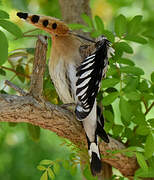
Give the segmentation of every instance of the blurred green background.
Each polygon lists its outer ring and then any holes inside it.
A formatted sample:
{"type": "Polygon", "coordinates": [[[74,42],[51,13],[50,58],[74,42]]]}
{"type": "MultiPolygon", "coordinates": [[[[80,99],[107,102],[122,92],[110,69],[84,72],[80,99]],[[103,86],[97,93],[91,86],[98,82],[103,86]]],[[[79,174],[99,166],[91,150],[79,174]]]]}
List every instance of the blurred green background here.
{"type": "MultiPolygon", "coordinates": [[[[19,124],[15,126],[11,125],[7,123],[1,123],[0,126],[0,180],[38,180],[42,173],[36,168],[39,163],[42,159],[49,159],[53,160],[58,159],[62,159],[67,160],[71,153],[71,149],[65,146],[66,145],[61,145],[64,140],[58,137],[53,133],[47,130],[41,129],[41,135],[38,141],[33,140],[29,134],[26,124],[19,124]]],[[[93,16],[98,15],[103,19],[105,26],[109,28],[112,32],[113,28],[113,22],[116,16],[123,13],[126,17],[130,18],[136,15],[143,15],[143,21],[145,26],[148,26],[154,29],[154,0],[91,0],[90,4],[92,11],[93,16]]],[[[29,12],[36,14],[40,14],[52,16],[59,18],[61,18],[61,14],[59,5],[57,0],[0,0],[0,9],[4,10],[9,13],[11,21],[17,24],[24,31],[34,28],[17,18],[15,13],[20,10],[20,11],[29,12]]],[[[154,41],[151,40],[147,45],[143,45],[132,43],[133,48],[135,52],[131,58],[135,61],[137,65],[145,70],[144,78],[150,79],[150,74],[154,69],[154,41]]],[[[19,39],[15,41],[13,36],[6,31],[5,33],[9,40],[9,52],[17,48],[34,48],[36,39],[32,38],[19,39]]],[[[79,167],[76,173],[72,174],[61,166],[60,171],[56,176],[56,180],[78,180],[82,179],[79,167]]],[[[0,83],[1,89],[8,91],[12,94],[15,92],[4,85],[4,80],[6,79],[10,80],[15,75],[11,72],[7,72],[6,77],[0,76],[0,83]]],[[[26,82],[22,84],[16,76],[13,80],[16,85],[20,85],[20,87],[29,88],[26,82]]],[[[154,118],[154,109],[148,114],[149,118],[154,118]]],[[[118,123],[119,112],[117,112],[115,117],[118,123]]],[[[116,105],[114,105],[114,106],[116,110],[116,105]]]]}

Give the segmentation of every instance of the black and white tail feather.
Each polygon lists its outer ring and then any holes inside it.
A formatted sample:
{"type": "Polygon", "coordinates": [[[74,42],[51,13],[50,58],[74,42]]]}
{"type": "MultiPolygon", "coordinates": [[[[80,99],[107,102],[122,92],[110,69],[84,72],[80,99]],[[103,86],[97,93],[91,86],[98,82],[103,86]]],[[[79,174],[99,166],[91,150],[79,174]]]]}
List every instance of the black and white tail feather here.
{"type": "Polygon", "coordinates": [[[100,154],[98,146],[98,136],[100,136],[107,144],[109,141],[108,137],[104,129],[104,119],[101,112],[100,108],[97,106],[96,101],[96,97],[99,90],[101,81],[104,76],[105,78],[106,70],[107,72],[108,60],[108,54],[110,50],[112,53],[112,48],[110,47],[110,43],[105,36],[101,36],[95,45],[95,49],[94,52],[84,59],[80,66],[77,68],[77,72],[76,77],[77,75],[78,79],[76,83],[77,90],[76,91],[76,95],[78,99],[77,105],[75,111],[77,118],[81,121],[83,121],[84,128],[86,133],[88,145],[88,149],[90,157],[90,163],[91,171],[93,175],[96,175],[101,172],[102,166],[100,154]]]}

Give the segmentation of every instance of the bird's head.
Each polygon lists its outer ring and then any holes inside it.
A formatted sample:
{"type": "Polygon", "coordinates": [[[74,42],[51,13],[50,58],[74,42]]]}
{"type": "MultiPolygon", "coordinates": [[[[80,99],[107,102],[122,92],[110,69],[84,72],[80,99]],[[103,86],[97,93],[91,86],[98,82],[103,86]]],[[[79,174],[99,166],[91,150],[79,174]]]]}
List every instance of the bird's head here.
{"type": "Polygon", "coordinates": [[[55,36],[55,35],[59,36],[63,36],[67,35],[69,31],[69,27],[62,21],[61,21],[58,19],[48,16],[32,15],[27,13],[19,12],[17,14],[18,17],[23,19],[29,23],[37,27],[37,28],[42,29],[46,31],[52,35],[55,36]]]}

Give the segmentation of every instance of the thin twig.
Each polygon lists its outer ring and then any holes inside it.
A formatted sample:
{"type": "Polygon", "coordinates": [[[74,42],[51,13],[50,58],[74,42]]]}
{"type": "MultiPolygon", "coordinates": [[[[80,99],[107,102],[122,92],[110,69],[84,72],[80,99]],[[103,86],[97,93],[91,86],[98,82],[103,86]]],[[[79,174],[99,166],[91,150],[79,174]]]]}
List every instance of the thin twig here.
{"type": "Polygon", "coordinates": [[[50,36],[46,36],[39,34],[41,35],[23,35],[23,37],[33,37],[37,38],[41,36],[43,36],[47,39],[48,39],[52,38],[50,36]]]}
{"type": "MultiPolygon", "coordinates": [[[[16,76],[17,75],[13,75],[9,80],[9,81],[13,81],[16,76]]],[[[4,87],[1,89],[3,90],[8,86],[4,83],[4,87]]]]}
{"type": "Polygon", "coordinates": [[[23,37],[33,37],[37,38],[39,36],[37,35],[23,35],[23,37]]]}
{"type": "Polygon", "coordinates": [[[3,66],[0,66],[0,68],[11,71],[12,72],[13,72],[17,75],[28,78],[29,80],[30,78],[30,76],[25,74],[23,74],[19,72],[18,72],[15,70],[14,69],[3,66]]]}
{"type": "Polygon", "coordinates": [[[24,96],[28,94],[22,89],[18,87],[14,84],[7,80],[5,82],[6,86],[7,85],[16,91],[21,95],[24,96]]]}
{"type": "Polygon", "coordinates": [[[149,109],[148,107],[145,113],[146,116],[150,110],[151,110],[154,105],[154,101],[150,106],[149,109]]]}
{"type": "Polygon", "coordinates": [[[146,102],[143,96],[142,98],[141,98],[147,112],[148,107],[146,102]]]}
{"type": "Polygon", "coordinates": [[[32,29],[23,33],[24,35],[35,31],[39,30],[41,29],[35,28],[33,29],[32,29]]]}

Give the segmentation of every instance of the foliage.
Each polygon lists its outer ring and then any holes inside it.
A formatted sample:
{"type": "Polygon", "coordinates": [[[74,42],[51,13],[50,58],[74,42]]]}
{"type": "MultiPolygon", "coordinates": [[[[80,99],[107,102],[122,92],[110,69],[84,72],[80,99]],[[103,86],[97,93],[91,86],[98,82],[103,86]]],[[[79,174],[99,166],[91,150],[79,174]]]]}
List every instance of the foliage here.
{"type": "MultiPolygon", "coordinates": [[[[146,177],[154,177],[154,118],[148,117],[154,105],[154,72],[151,72],[149,80],[145,75],[145,72],[143,68],[137,66],[133,56],[136,50],[136,45],[139,44],[144,47],[148,44],[154,44],[154,37],[152,24],[152,17],[145,21],[141,15],[136,15],[131,18],[127,17],[122,14],[118,15],[114,20],[112,27],[108,28],[99,16],[96,16],[92,19],[83,13],[82,17],[86,24],[87,25],[75,24],[70,24],[70,28],[75,29],[81,29],[85,32],[89,32],[92,38],[96,38],[103,34],[111,41],[112,46],[115,50],[115,54],[110,58],[109,62],[110,62],[106,78],[102,82],[102,86],[97,98],[99,103],[103,105],[104,109],[103,113],[106,121],[105,126],[106,131],[113,137],[124,143],[127,148],[123,150],[108,152],[110,156],[114,157],[115,154],[120,152],[123,153],[129,157],[135,155],[139,164],[140,168],[136,171],[134,179],[138,179],[146,177]]],[[[9,77],[11,81],[15,80],[15,82],[26,89],[29,87],[32,64],[34,53],[34,48],[15,48],[8,52],[8,47],[9,43],[6,30],[18,39],[25,37],[28,33],[23,33],[17,25],[8,20],[10,15],[6,12],[0,9],[0,26],[6,31],[0,30],[0,77],[4,79],[9,77]]],[[[72,175],[76,174],[77,166],[80,162],[78,158],[82,155],[82,153],[76,152],[75,149],[71,149],[71,153],[69,159],[49,160],[42,160],[37,167],[42,173],[41,178],[42,180],[51,179],[55,179],[60,173],[58,169],[66,168],[72,175]]],[[[46,99],[55,104],[61,104],[49,76],[48,69],[47,67],[44,77],[44,95],[46,99]]],[[[28,124],[28,131],[33,140],[37,141],[40,137],[40,128],[28,124]]],[[[131,5],[133,1],[125,2],[121,0],[113,2],[109,1],[114,7],[121,6],[131,5]]],[[[85,166],[83,172],[84,175],[88,180],[97,179],[90,176],[89,166],[85,166]]],[[[123,179],[125,177],[113,175],[112,179],[123,179]]],[[[4,85],[0,90],[1,93],[7,93],[4,85]]],[[[20,4],[25,9],[25,5],[22,0],[20,4]]],[[[145,1],[145,12],[148,9],[145,1]]],[[[61,16],[59,12],[57,16],[61,16]]],[[[37,31],[32,34],[38,33],[37,31]]],[[[49,39],[49,44],[51,43],[49,39]]]]}
{"type": "MultiPolygon", "coordinates": [[[[154,128],[153,123],[154,119],[148,119],[147,115],[154,105],[154,90],[153,77],[154,72],[151,73],[151,80],[148,80],[142,77],[144,74],[144,70],[136,66],[134,62],[130,59],[129,59],[127,54],[133,54],[133,49],[130,42],[134,42],[142,44],[146,44],[148,41],[147,36],[144,32],[145,30],[142,23],[142,16],[138,15],[134,17],[130,20],[123,15],[119,15],[115,20],[114,29],[115,34],[105,29],[102,20],[96,15],[93,22],[88,16],[84,15],[83,18],[87,26],[85,26],[78,24],[71,24],[70,27],[74,29],[83,28],[83,31],[90,32],[92,37],[97,37],[102,34],[106,36],[112,42],[112,46],[115,50],[115,54],[111,58],[109,61],[109,69],[107,73],[107,77],[102,81],[101,91],[99,92],[98,101],[101,102],[104,107],[104,115],[106,119],[105,126],[106,131],[114,137],[117,138],[126,144],[129,148],[129,151],[134,145],[136,149],[132,151],[134,151],[141,169],[136,170],[135,178],[144,177],[154,177],[154,173],[152,173],[153,162],[154,154],[154,128]],[[117,124],[114,120],[114,111],[113,104],[115,102],[119,105],[119,109],[121,116],[121,122],[117,124]],[[140,152],[138,152],[138,148],[143,150],[140,152]]],[[[135,154],[133,153],[129,153],[128,156],[135,154]]]]}
{"type": "MultiPolygon", "coordinates": [[[[9,14],[6,12],[2,10],[0,10],[0,26],[12,34],[17,37],[21,37],[22,35],[22,33],[19,27],[15,24],[5,19],[9,19],[9,14]]],[[[0,32],[0,47],[1,51],[0,56],[0,65],[4,64],[7,60],[8,56],[8,43],[7,39],[5,35],[1,30],[0,32]]],[[[3,72],[4,74],[4,71],[3,72]]]]}

